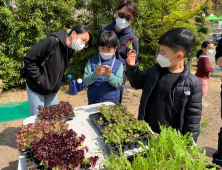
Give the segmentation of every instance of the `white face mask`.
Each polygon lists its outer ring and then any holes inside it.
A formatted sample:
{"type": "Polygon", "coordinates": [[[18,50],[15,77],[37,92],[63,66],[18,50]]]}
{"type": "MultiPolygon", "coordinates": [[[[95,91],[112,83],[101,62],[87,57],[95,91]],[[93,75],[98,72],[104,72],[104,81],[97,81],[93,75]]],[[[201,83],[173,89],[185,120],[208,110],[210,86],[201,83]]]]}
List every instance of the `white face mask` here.
{"type": "Polygon", "coordinates": [[[169,59],[171,59],[172,58],[176,55],[176,54],[170,58],[168,59],[169,58],[166,58],[160,54],[159,53],[157,58],[158,59],[156,59],[158,63],[159,63],[162,68],[167,67],[165,68],[169,68],[171,65],[172,64],[175,62],[177,61],[175,59],[175,61],[171,63],[169,59]]]}
{"type": "Polygon", "coordinates": [[[85,46],[85,45],[78,37],[78,40],[76,41],[72,40],[72,49],[78,51],[82,50],[85,46]]]}
{"type": "Polygon", "coordinates": [[[116,21],[117,26],[121,29],[124,29],[130,25],[127,20],[126,20],[123,18],[117,18],[116,21]]]}
{"type": "Polygon", "coordinates": [[[113,53],[104,53],[100,52],[101,57],[105,60],[109,60],[111,57],[112,59],[113,53]]]}
{"type": "Polygon", "coordinates": [[[205,54],[209,55],[213,54],[214,50],[207,50],[207,53],[205,54]]]}

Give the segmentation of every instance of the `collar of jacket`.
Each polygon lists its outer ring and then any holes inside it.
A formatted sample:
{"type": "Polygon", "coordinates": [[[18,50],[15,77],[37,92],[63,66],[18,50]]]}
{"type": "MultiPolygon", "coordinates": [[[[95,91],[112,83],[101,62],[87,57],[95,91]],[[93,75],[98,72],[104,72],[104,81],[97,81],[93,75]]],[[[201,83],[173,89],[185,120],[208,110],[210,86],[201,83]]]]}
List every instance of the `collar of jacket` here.
{"type": "MultiPolygon", "coordinates": [[[[180,78],[180,80],[185,79],[183,78],[187,77],[190,72],[190,70],[188,64],[184,62],[184,70],[181,75],[180,78]]],[[[155,63],[156,77],[157,75],[156,79],[157,81],[159,77],[162,70],[162,67],[157,63],[156,65],[155,63]]]]}

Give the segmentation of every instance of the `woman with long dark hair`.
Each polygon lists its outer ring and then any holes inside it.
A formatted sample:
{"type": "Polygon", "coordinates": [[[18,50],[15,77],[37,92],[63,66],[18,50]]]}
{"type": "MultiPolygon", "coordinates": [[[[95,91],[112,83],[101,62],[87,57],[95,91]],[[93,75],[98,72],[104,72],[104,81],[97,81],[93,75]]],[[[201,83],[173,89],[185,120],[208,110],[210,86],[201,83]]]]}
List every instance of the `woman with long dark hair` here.
{"type": "Polygon", "coordinates": [[[77,25],[70,29],[64,28],[59,32],[54,32],[49,36],[41,40],[36,44],[29,50],[24,58],[24,63],[26,68],[28,72],[26,78],[26,89],[30,106],[30,115],[38,115],[38,105],[46,106],[53,105],[57,104],[58,92],[64,81],[64,74],[65,70],[68,65],[69,60],[73,55],[75,51],[79,51],[83,49],[87,51],[92,47],[93,37],[87,27],[83,25],[77,25]]]}

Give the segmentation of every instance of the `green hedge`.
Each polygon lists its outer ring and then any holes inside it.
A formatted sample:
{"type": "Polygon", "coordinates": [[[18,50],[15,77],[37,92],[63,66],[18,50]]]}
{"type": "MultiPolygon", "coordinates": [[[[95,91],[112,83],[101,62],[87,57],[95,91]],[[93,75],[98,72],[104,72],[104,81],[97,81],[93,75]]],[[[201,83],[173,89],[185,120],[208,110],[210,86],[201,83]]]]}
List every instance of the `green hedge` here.
{"type": "MultiPolygon", "coordinates": [[[[89,58],[98,54],[96,42],[99,30],[102,25],[111,23],[115,18],[116,9],[120,1],[110,0],[91,0],[86,3],[86,0],[26,0],[26,3],[22,0],[15,0],[13,1],[16,8],[12,8],[8,0],[0,0],[0,74],[0,78],[3,82],[3,88],[7,89],[13,87],[25,85],[25,79],[20,79],[19,74],[20,64],[22,59],[30,48],[41,39],[49,35],[54,31],[59,31],[65,27],[71,27],[77,24],[86,24],[94,35],[94,46],[88,53],[80,52],[76,52],[75,57],[70,60],[70,71],[74,79],[76,79],[83,76],[85,66],[89,58]],[[76,10],[82,10],[82,13],[75,17],[76,10]]],[[[195,34],[197,38],[197,41],[192,51],[186,60],[190,63],[193,57],[195,57],[197,51],[198,51],[203,40],[207,37],[209,28],[208,28],[206,19],[200,14],[204,13],[209,16],[209,0],[199,1],[195,4],[196,1],[179,0],[175,1],[167,0],[134,0],[138,8],[138,13],[131,25],[132,28],[139,40],[140,53],[138,58],[140,62],[140,68],[142,71],[153,65],[155,62],[156,51],[158,44],[158,40],[161,35],[168,30],[177,27],[183,27],[190,28],[195,34]]],[[[66,70],[65,77],[69,74],[69,70],[66,70]]]]}

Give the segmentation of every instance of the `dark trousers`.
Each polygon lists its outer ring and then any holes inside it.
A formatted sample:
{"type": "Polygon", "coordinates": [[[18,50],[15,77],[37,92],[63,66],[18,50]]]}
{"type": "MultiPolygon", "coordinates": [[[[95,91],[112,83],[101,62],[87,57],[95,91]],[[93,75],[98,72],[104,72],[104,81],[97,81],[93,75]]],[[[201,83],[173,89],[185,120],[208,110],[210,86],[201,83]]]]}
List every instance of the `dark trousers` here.
{"type": "Polygon", "coordinates": [[[121,105],[122,101],[122,98],[125,85],[126,81],[126,76],[124,71],[123,73],[123,82],[121,86],[119,87],[120,93],[120,98],[119,102],[121,105]]]}

